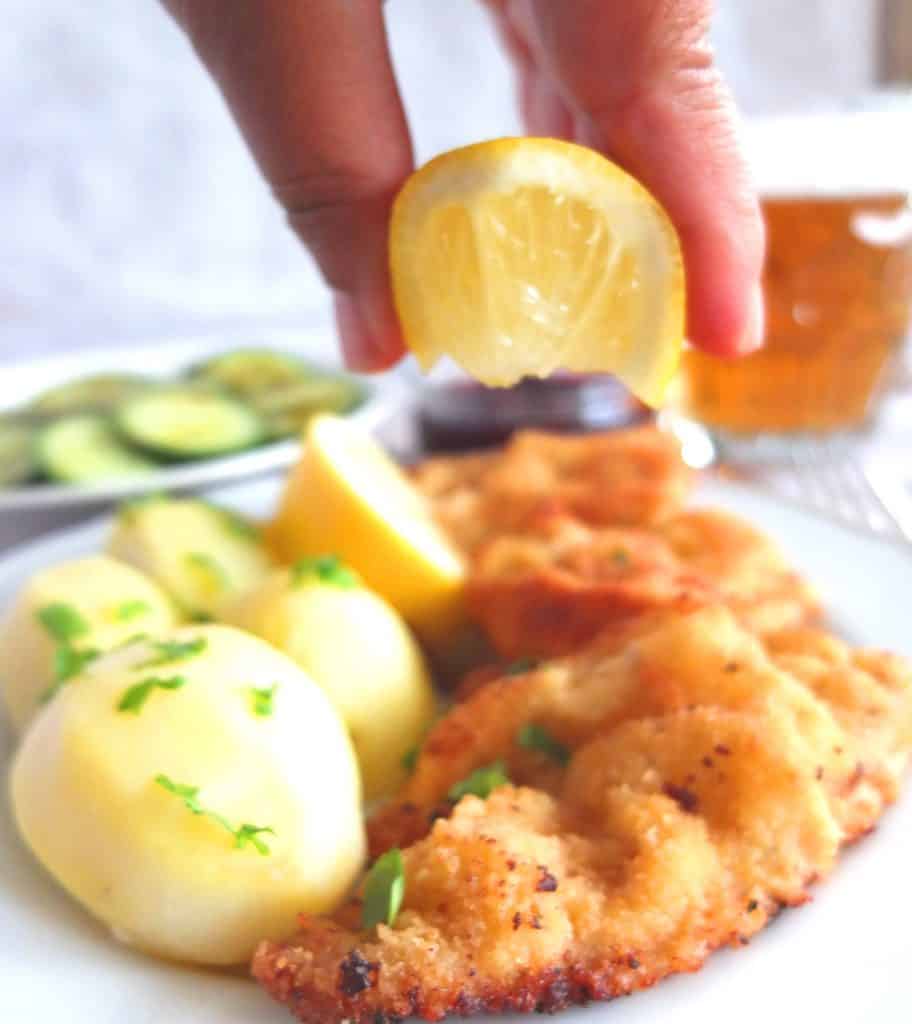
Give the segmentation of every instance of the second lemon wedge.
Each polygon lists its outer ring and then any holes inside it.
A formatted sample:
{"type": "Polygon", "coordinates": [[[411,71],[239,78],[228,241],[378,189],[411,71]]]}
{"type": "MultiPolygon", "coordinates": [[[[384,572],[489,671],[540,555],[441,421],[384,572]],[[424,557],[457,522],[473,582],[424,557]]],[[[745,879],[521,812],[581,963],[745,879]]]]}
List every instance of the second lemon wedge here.
{"type": "Polygon", "coordinates": [[[306,556],[337,555],[360,575],[368,587],[385,598],[422,637],[433,645],[445,641],[462,622],[465,569],[462,559],[432,519],[424,499],[389,456],[367,435],[340,418],[326,414],[313,417],[308,427],[301,457],[288,479],[277,515],[269,530],[271,544],[282,562],[289,563],[306,556]]]}
{"type": "Polygon", "coordinates": [[[395,302],[407,343],[425,371],[448,355],[473,376],[489,385],[509,385],[528,375],[545,376],[560,368],[583,372],[614,372],[645,402],[659,405],[680,358],[684,323],[684,273],[677,234],[659,203],[632,176],[589,148],[552,139],[520,138],[489,141],[444,153],[412,174],[396,199],[391,222],[390,263],[395,302]]]}

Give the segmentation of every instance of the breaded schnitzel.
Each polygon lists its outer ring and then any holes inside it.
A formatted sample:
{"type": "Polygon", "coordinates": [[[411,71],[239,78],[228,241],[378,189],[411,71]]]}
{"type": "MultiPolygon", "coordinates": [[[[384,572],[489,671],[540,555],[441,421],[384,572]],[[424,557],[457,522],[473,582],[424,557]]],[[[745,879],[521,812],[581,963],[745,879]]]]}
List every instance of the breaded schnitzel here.
{"type": "Polygon", "coordinates": [[[790,569],[774,542],[735,516],[719,510],[701,508],[678,512],[650,529],[594,528],[564,517],[542,515],[520,534],[504,534],[483,544],[476,553],[467,589],[468,609],[503,658],[554,656],[578,650],[612,622],[663,609],[686,609],[723,600],[747,627],[763,634],[804,625],[818,613],[818,604],[811,588],[790,569]]]}
{"type": "Polygon", "coordinates": [[[486,684],[442,718],[424,744],[414,773],[397,801],[371,822],[372,851],[403,846],[406,886],[403,907],[393,925],[361,929],[358,898],[330,918],[301,917],[301,932],[287,943],[263,943],[254,960],[254,974],[302,1020],[373,1022],[417,1015],[434,1021],[448,1014],[551,1009],[632,992],[671,973],[698,968],[714,947],[744,942],[782,906],[802,903],[810,883],[830,873],[840,846],[870,828],[887,802],[894,799],[912,741],[912,671],[901,659],[852,649],[820,632],[801,630],[763,642],[742,627],[728,608],[718,604],[690,612],[662,611],[620,624],[579,653],[486,684]],[[511,781],[484,798],[448,799],[453,783],[500,759],[511,781]],[[549,742],[525,743],[530,726],[549,742]]]}
{"type": "Polygon", "coordinates": [[[679,446],[673,437],[654,428],[648,427],[582,436],[566,436],[527,430],[516,434],[503,449],[490,453],[437,457],[426,460],[414,470],[413,480],[431,501],[437,519],[464,553],[472,554],[482,542],[501,533],[521,530],[528,521],[544,512],[565,514],[587,523],[635,525],[657,522],[681,506],[691,488],[694,473],[681,461],[679,446]]]}

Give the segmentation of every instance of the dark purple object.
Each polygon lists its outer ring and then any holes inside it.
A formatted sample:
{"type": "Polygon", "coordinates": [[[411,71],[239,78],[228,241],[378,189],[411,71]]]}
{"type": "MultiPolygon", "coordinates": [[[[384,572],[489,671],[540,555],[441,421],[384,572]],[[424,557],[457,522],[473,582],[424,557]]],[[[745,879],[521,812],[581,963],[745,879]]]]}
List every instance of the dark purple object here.
{"type": "Polygon", "coordinates": [[[515,430],[532,428],[560,432],[588,432],[614,429],[648,421],[652,415],[613,376],[561,375],[545,379],[528,378],[511,388],[488,388],[471,381],[458,380],[430,385],[422,397],[417,414],[421,444],[426,451],[456,451],[488,447],[503,443],[515,430]]]}

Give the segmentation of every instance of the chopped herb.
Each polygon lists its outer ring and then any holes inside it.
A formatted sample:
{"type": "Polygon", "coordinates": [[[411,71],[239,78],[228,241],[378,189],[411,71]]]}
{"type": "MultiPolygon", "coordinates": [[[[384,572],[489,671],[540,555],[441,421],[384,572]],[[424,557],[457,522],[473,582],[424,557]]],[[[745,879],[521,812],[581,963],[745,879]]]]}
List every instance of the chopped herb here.
{"type": "Polygon", "coordinates": [[[119,621],[125,622],[130,621],[135,618],[146,614],[151,611],[151,607],[146,601],[135,599],[122,602],[115,610],[115,618],[119,621]]]}
{"type": "Polygon", "coordinates": [[[325,555],[311,558],[305,558],[298,561],[291,567],[291,578],[293,586],[299,586],[307,582],[315,580],[331,585],[346,589],[358,586],[359,582],[358,576],[350,569],[344,565],[337,555],[325,555]]]}
{"type": "Polygon", "coordinates": [[[258,541],[261,535],[261,531],[257,525],[233,510],[198,498],[200,504],[204,506],[217,516],[221,523],[228,532],[241,539],[249,541],[258,541]]]}
{"type": "Polygon", "coordinates": [[[189,617],[192,622],[202,624],[214,622],[213,616],[208,612],[197,610],[190,613],[189,617]]]}
{"type": "Polygon", "coordinates": [[[269,855],[271,851],[268,846],[259,836],[263,834],[275,835],[274,829],[267,827],[261,827],[244,823],[235,829],[226,818],[217,813],[202,807],[198,800],[199,787],[176,782],[161,773],[154,778],[154,782],[170,793],[180,798],[188,810],[195,815],[204,815],[218,824],[234,836],[234,847],[242,850],[249,842],[260,855],[269,855]]]}
{"type": "Polygon", "coordinates": [[[560,764],[565,765],[569,762],[571,755],[567,747],[558,741],[545,729],[541,726],[533,723],[527,723],[518,731],[516,739],[519,746],[525,749],[539,751],[545,754],[560,764]]]}
{"type": "Polygon", "coordinates": [[[90,633],[90,626],[74,606],[59,602],[49,604],[38,610],[37,617],[41,623],[59,645],[70,645],[73,640],[90,633]]]}
{"type": "Polygon", "coordinates": [[[620,548],[616,548],[611,553],[611,559],[616,565],[625,566],[630,563],[630,554],[626,549],[620,548]]]}
{"type": "Polygon", "coordinates": [[[524,674],[535,669],[539,663],[538,659],[528,657],[518,659],[507,665],[504,671],[506,676],[515,676],[524,674]]]}
{"type": "Polygon", "coordinates": [[[269,847],[262,839],[258,838],[260,834],[266,834],[275,835],[274,829],[267,827],[260,827],[249,824],[242,824],[239,828],[235,830],[235,847],[241,850],[248,842],[254,846],[258,853],[262,855],[268,855],[270,851],[269,847]]]}
{"type": "Polygon", "coordinates": [[[186,678],[181,675],[167,678],[151,677],[131,686],[125,691],[116,706],[117,711],[128,712],[138,715],[154,690],[159,689],[167,691],[172,691],[182,688],[186,683],[186,678]]]}
{"type": "Polygon", "coordinates": [[[199,804],[197,798],[199,791],[199,787],[175,782],[162,773],[155,777],[155,782],[170,793],[181,798],[188,810],[197,815],[205,814],[204,810],[199,804]]]}
{"type": "Polygon", "coordinates": [[[184,557],[187,565],[197,570],[205,577],[206,583],[211,589],[220,591],[226,589],[229,585],[229,577],[222,565],[209,554],[201,552],[190,552],[184,557]]]}
{"type": "Polygon", "coordinates": [[[265,688],[257,688],[253,687],[249,688],[247,692],[250,698],[252,710],[255,715],[261,717],[270,717],[273,713],[273,699],[278,687],[278,683],[272,686],[265,688]]]}
{"type": "Polygon", "coordinates": [[[61,646],[55,651],[54,662],[54,674],[56,683],[65,683],[80,673],[85,666],[100,656],[101,651],[94,648],[77,649],[66,646],[61,646]]]}
{"type": "Polygon", "coordinates": [[[399,848],[393,848],[378,858],[369,871],[365,880],[362,915],[362,927],[370,929],[381,922],[391,926],[395,921],[402,903],[405,891],[405,876],[402,856],[399,848]]]}
{"type": "Polygon", "coordinates": [[[448,792],[448,798],[454,802],[459,800],[466,795],[474,795],[485,800],[495,789],[510,782],[503,760],[498,760],[489,765],[478,768],[466,778],[454,784],[448,792]]]}
{"type": "Polygon", "coordinates": [[[102,652],[95,648],[77,649],[66,643],[62,643],[54,650],[53,665],[54,682],[39,695],[37,702],[42,705],[50,701],[59,691],[64,684],[79,674],[84,667],[100,656],[102,652]]]}
{"type": "Polygon", "coordinates": [[[187,641],[154,641],[151,646],[157,653],[142,663],[135,667],[139,669],[153,668],[186,660],[201,653],[207,647],[207,641],[205,637],[197,637],[187,641]]]}
{"type": "Polygon", "coordinates": [[[420,753],[420,747],[416,745],[405,752],[401,758],[401,764],[406,773],[410,775],[414,772],[420,753]]]}

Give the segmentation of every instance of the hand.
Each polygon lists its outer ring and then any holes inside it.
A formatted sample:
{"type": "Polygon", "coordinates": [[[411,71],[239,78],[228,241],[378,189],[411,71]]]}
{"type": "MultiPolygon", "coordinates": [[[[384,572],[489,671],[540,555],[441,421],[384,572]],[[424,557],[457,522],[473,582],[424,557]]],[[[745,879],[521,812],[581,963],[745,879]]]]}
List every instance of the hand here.
{"type": "MultiPolygon", "coordinates": [[[[754,350],[763,340],[763,310],[759,282],[763,253],[763,226],[737,141],[733,105],[713,61],[707,40],[712,0],[486,0],[519,73],[522,111],[530,133],[576,139],[604,152],[644,183],[665,206],[682,239],[688,284],[688,338],[708,351],[729,356],[754,350]]],[[[394,195],[413,165],[409,135],[390,60],[379,0],[165,0],[220,86],[264,174],[334,292],[336,314],[345,357],[352,368],[377,371],[397,361],[405,350],[390,294],[386,250],[388,214],[394,195]]]]}

